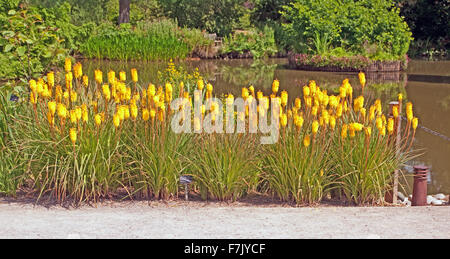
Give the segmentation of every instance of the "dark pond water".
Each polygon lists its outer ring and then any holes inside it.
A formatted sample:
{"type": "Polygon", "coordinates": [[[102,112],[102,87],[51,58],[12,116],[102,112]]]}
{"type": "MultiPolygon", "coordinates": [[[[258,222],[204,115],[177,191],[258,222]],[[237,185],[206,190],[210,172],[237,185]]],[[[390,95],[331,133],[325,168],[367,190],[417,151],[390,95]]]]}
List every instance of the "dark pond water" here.
{"type": "MultiPolygon", "coordinates": [[[[407,72],[397,73],[378,73],[366,75],[367,83],[365,94],[369,102],[379,97],[385,103],[396,100],[398,92],[402,92],[407,100],[412,101],[414,105],[414,111],[422,126],[444,135],[450,137],[450,61],[429,62],[425,61],[410,61],[407,72]]],[[[276,78],[280,80],[280,89],[285,89],[292,95],[299,96],[303,86],[310,80],[314,80],[322,87],[332,91],[340,86],[343,79],[349,78],[352,85],[356,88],[360,85],[356,73],[342,73],[316,72],[292,70],[288,68],[286,59],[271,59],[266,61],[256,63],[251,60],[216,60],[184,61],[177,64],[183,66],[186,70],[191,71],[198,67],[201,74],[213,83],[215,91],[219,93],[232,93],[236,95],[240,95],[242,87],[252,85],[268,94],[271,90],[272,81],[276,78]]],[[[410,164],[424,164],[431,167],[431,181],[429,187],[429,193],[450,193],[450,141],[419,128],[416,135],[415,148],[423,150],[423,154],[410,164]]],[[[156,63],[99,61],[85,60],[83,63],[85,72],[92,76],[94,69],[101,69],[105,73],[111,69],[116,71],[123,70],[129,72],[131,68],[137,68],[139,72],[139,81],[147,83],[159,83],[157,74],[166,68],[167,64],[162,62],[156,63]]],[[[410,188],[412,186],[411,167],[406,167],[404,171],[407,180],[405,185],[408,193],[411,193],[410,188]]]]}

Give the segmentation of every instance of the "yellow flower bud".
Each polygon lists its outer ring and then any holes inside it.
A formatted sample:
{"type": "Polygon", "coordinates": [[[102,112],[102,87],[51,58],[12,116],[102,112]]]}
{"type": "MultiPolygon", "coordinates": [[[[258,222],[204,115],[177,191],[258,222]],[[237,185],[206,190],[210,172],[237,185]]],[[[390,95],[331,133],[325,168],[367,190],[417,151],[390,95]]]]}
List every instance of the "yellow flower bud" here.
{"type": "Polygon", "coordinates": [[[77,139],[77,130],[75,128],[71,128],[69,133],[70,139],[73,144],[75,144],[77,139]]]}
{"type": "Polygon", "coordinates": [[[131,70],[131,77],[133,82],[136,83],[137,83],[138,79],[138,74],[136,69],[134,68],[132,69],[131,70]]]}
{"type": "Polygon", "coordinates": [[[77,115],[75,110],[70,110],[70,119],[71,123],[72,123],[76,124],[77,122],[77,115]]]}
{"type": "Polygon", "coordinates": [[[34,92],[31,92],[30,95],[30,103],[35,104],[37,103],[37,95],[34,94],[34,92]]]}
{"type": "Polygon", "coordinates": [[[90,86],[89,85],[89,79],[87,75],[85,75],[82,77],[83,85],[86,87],[90,86]]]}
{"type": "Polygon", "coordinates": [[[336,123],[336,118],[334,116],[330,116],[330,125],[333,130],[335,129],[336,123]]]}
{"type": "Polygon", "coordinates": [[[362,72],[361,71],[358,75],[360,83],[364,89],[366,82],[365,74],[362,72]]]}
{"type": "Polygon", "coordinates": [[[67,117],[67,110],[64,104],[59,103],[58,105],[57,103],[57,112],[59,117],[63,119],[66,119],[67,117]]]}
{"type": "Polygon", "coordinates": [[[70,58],[68,56],[65,60],[65,64],[64,67],[66,72],[70,72],[72,68],[72,63],[70,58]]]}
{"type": "Polygon", "coordinates": [[[138,109],[136,104],[134,103],[133,102],[130,106],[131,112],[131,117],[134,119],[136,119],[138,115],[138,109]]]}
{"type": "Polygon", "coordinates": [[[113,117],[113,122],[115,127],[118,128],[120,125],[121,120],[118,114],[116,113],[113,117]]]}
{"type": "Polygon", "coordinates": [[[341,134],[341,138],[343,139],[346,139],[347,138],[348,126],[349,125],[345,124],[342,126],[341,134]]]}
{"type": "Polygon", "coordinates": [[[310,135],[306,135],[304,138],[303,143],[305,147],[309,147],[310,145],[310,135]]]}
{"type": "Polygon", "coordinates": [[[296,98],[295,101],[295,108],[300,109],[301,107],[301,99],[300,98],[296,98]]]}
{"type": "Polygon", "coordinates": [[[273,82],[272,87],[272,91],[275,95],[278,91],[279,89],[279,80],[275,79],[273,82]]]}
{"type": "Polygon", "coordinates": [[[56,104],[57,106],[56,102],[52,101],[49,101],[48,104],[48,109],[51,115],[54,116],[54,115],[56,111],[56,104]]]}
{"type": "Polygon", "coordinates": [[[412,119],[412,126],[414,131],[417,129],[418,125],[418,118],[416,117],[412,119]]]}
{"type": "Polygon", "coordinates": [[[280,118],[280,123],[282,127],[286,127],[287,125],[287,115],[284,113],[283,113],[280,118]]]}
{"type": "Polygon", "coordinates": [[[119,80],[123,82],[126,81],[126,72],[124,71],[120,71],[119,74],[119,80]]]}
{"type": "Polygon", "coordinates": [[[393,134],[394,130],[394,120],[391,118],[389,118],[387,126],[387,128],[389,135],[393,134]]]}
{"type": "Polygon", "coordinates": [[[312,124],[312,132],[314,135],[318,132],[319,126],[319,122],[316,120],[314,120],[312,124]]]}
{"type": "Polygon", "coordinates": [[[95,80],[98,84],[102,84],[103,80],[103,78],[102,71],[97,69],[97,70],[94,71],[94,74],[95,80]]]}
{"type": "Polygon", "coordinates": [[[74,66],[74,75],[76,79],[77,79],[81,78],[83,74],[82,69],[82,64],[78,62],[78,64],[77,62],[74,66]]]}
{"type": "Polygon", "coordinates": [[[352,123],[351,125],[355,131],[362,131],[364,127],[362,124],[358,123],[352,123]]]}
{"type": "Polygon", "coordinates": [[[102,122],[102,118],[100,114],[96,114],[94,120],[95,120],[95,124],[98,126],[100,126],[102,122]]]}
{"type": "Polygon", "coordinates": [[[302,116],[300,116],[296,115],[294,118],[294,123],[298,130],[300,130],[300,129],[303,125],[304,124],[304,120],[302,116]]]}
{"type": "Polygon", "coordinates": [[[202,91],[204,87],[204,81],[201,79],[200,78],[197,82],[197,84],[198,90],[202,91]]]}
{"type": "Polygon", "coordinates": [[[53,87],[55,84],[54,72],[50,72],[48,73],[47,74],[47,82],[50,87],[53,87]]]}
{"type": "Polygon", "coordinates": [[[303,94],[306,98],[307,97],[310,95],[310,88],[308,86],[304,86],[303,89],[303,94]]]}
{"type": "Polygon", "coordinates": [[[282,91],[281,94],[281,104],[284,108],[287,105],[288,101],[288,95],[287,91],[282,91]]]}
{"type": "Polygon", "coordinates": [[[114,84],[116,83],[115,71],[110,70],[107,75],[109,84],[113,85],[114,84]]]}
{"type": "Polygon", "coordinates": [[[398,118],[399,114],[399,111],[397,106],[393,106],[392,109],[393,116],[394,118],[398,118]]]}

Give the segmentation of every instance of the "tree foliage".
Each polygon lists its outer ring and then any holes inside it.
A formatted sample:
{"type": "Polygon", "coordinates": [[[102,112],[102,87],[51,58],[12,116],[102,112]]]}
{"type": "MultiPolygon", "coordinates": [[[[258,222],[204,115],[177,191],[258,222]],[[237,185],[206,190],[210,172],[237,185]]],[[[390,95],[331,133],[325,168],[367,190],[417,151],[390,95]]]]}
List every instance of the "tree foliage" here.
{"type": "Polygon", "coordinates": [[[325,40],[330,48],[341,47],[359,54],[363,54],[372,57],[376,56],[382,59],[388,59],[403,56],[408,50],[411,39],[411,33],[408,26],[399,14],[399,9],[387,0],[297,0],[290,6],[285,6],[283,13],[283,17],[288,22],[285,27],[291,38],[292,48],[299,52],[306,53],[306,52],[317,53],[317,46],[320,46],[325,40]]]}
{"type": "Polygon", "coordinates": [[[29,78],[43,72],[51,66],[61,61],[66,57],[67,53],[57,32],[58,29],[47,22],[40,13],[32,9],[28,9],[18,1],[4,1],[0,6],[5,11],[0,13],[0,29],[2,36],[0,39],[0,77],[4,79],[29,78]]]}
{"type": "Polygon", "coordinates": [[[238,26],[239,20],[244,10],[244,5],[243,7],[244,0],[159,0],[166,16],[177,20],[180,25],[192,28],[196,28],[207,31],[211,33],[216,33],[220,36],[224,36],[229,34],[238,26]]]}

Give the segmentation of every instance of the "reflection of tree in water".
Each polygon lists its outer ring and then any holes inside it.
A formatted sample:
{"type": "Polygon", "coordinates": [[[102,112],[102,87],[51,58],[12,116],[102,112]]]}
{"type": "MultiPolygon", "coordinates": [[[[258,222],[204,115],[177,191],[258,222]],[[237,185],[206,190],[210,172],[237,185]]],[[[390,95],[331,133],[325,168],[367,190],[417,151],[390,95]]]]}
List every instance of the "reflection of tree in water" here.
{"type": "Polygon", "coordinates": [[[275,64],[266,64],[258,62],[254,62],[251,66],[235,66],[223,65],[218,68],[222,80],[234,86],[239,86],[239,87],[252,85],[258,89],[263,89],[271,87],[272,83],[274,79],[275,72],[277,65],[275,64]]]}

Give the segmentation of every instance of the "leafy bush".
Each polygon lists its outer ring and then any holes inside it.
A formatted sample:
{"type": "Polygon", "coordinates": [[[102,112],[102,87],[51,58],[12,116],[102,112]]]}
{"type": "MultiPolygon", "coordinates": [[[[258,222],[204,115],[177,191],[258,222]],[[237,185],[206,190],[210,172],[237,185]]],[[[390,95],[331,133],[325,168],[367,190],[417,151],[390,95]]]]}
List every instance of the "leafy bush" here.
{"type": "MultiPolygon", "coordinates": [[[[0,25],[2,36],[0,40],[0,67],[5,68],[0,71],[0,77],[7,79],[24,78],[30,78],[38,75],[46,70],[51,66],[60,62],[66,57],[67,51],[63,46],[57,32],[57,28],[51,26],[48,22],[44,20],[40,14],[32,10],[24,9],[16,5],[15,8],[8,10],[7,13],[0,13],[0,25]]],[[[12,4],[7,6],[11,8],[12,4]]]]}
{"type": "Polygon", "coordinates": [[[166,16],[177,20],[181,27],[196,28],[201,30],[205,30],[211,33],[217,33],[218,36],[224,36],[228,35],[238,26],[243,10],[243,6],[244,0],[160,0],[160,4],[166,16]]]}
{"type": "Polygon", "coordinates": [[[270,27],[266,26],[263,31],[259,31],[255,30],[248,32],[237,32],[229,37],[225,37],[223,43],[222,47],[221,52],[225,54],[231,53],[231,54],[235,53],[242,54],[251,53],[252,58],[258,59],[272,56],[277,53],[277,48],[275,43],[274,32],[270,27]]]}
{"type": "Polygon", "coordinates": [[[317,54],[317,44],[320,40],[323,43],[327,42],[331,48],[340,47],[353,52],[367,56],[370,58],[379,57],[390,59],[396,59],[403,56],[407,53],[411,39],[411,33],[406,23],[399,14],[399,9],[395,7],[390,1],[384,0],[371,1],[367,0],[358,1],[352,0],[345,0],[341,1],[335,0],[318,1],[308,0],[297,0],[290,6],[286,6],[283,15],[287,22],[285,29],[292,38],[292,47],[296,52],[317,54]]]}

